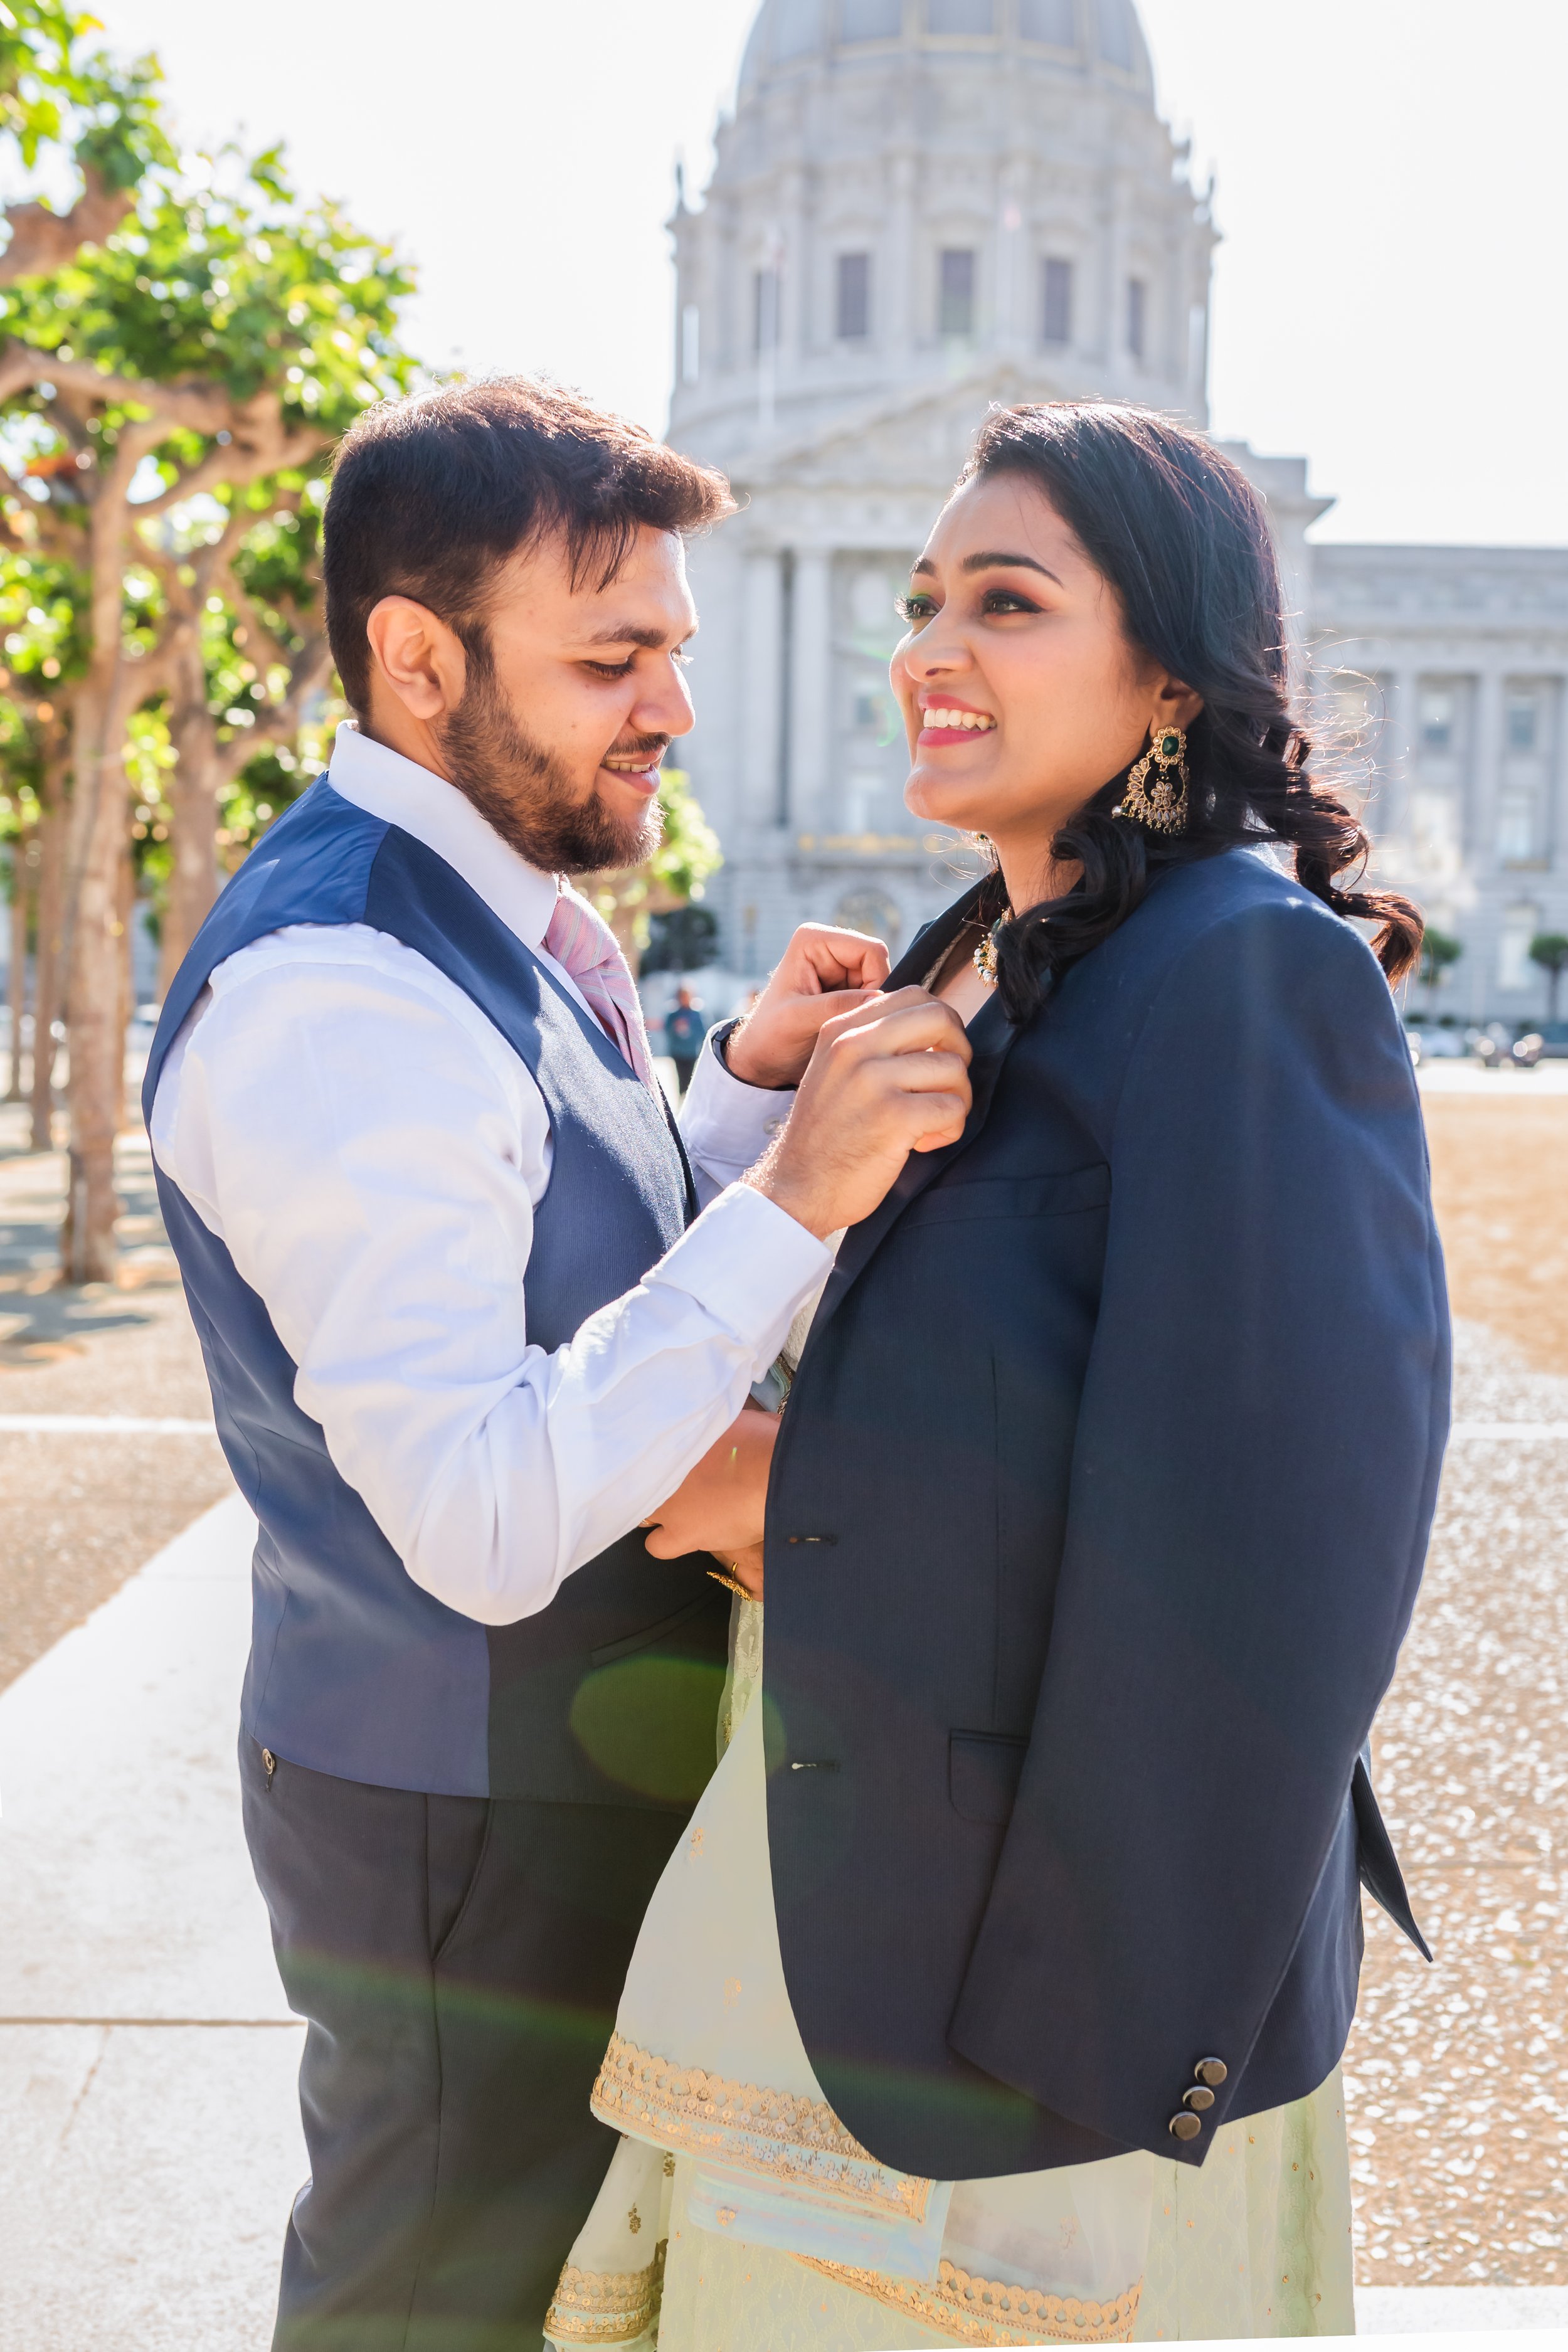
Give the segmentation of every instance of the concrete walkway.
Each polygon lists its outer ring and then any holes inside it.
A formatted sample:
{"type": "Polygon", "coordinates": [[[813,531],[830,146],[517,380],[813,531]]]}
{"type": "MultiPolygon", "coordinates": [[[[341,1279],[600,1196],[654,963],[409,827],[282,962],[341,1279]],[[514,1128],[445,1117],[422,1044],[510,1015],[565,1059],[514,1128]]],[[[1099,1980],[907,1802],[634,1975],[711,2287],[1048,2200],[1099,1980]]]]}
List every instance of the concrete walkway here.
{"type": "MultiPolygon", "coordinates": [[[[305,2168],[293,2090],[302,2031],[284,2008],[241,1836],[234,1755],[237,1695],[248,1633],[248,1559],[254,1526],[237,1497],[210,1510],[0,1696],[0,2352],[266,2352],[283,2221],[305,2168]]],[[[1568,2352],[1568,2292],[1558,2288],[1370,2288],[1358,2299],[1362,2332],[1482,2341],[1494,2332],[1526,2330],[1568,2352]]]]}
{"type": "Polygon", "coordinates": [[[285,2008],[272,1963],[267,1921],[243,1848],[234,1759],[237,1694],[248,1635],[251,1519],[237,1496],[207,1513],[0,1696],[0,2336],[5,2352],[260,2352],[268,2341],[279,2252],[289,2201],[306,2169],[293,2089],[303,2031],[285,2008]]]}

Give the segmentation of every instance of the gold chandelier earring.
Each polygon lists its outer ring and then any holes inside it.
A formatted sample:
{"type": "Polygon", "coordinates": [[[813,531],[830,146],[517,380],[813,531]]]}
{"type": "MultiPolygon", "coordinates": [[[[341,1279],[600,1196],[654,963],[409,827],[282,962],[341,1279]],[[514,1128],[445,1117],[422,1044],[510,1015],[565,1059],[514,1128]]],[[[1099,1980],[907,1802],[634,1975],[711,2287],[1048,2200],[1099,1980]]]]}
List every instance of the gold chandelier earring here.
{"type": "Polygon", "coordinates": [[[1156,725],[1152,729],[1149,750],[1129,772],[1123,797],[1112,812],[1113,816],[1143,824],[1152,831],[1174,835],[1185,830],[1189,818],[1186,731],[1174,726],[1156,725]]]}

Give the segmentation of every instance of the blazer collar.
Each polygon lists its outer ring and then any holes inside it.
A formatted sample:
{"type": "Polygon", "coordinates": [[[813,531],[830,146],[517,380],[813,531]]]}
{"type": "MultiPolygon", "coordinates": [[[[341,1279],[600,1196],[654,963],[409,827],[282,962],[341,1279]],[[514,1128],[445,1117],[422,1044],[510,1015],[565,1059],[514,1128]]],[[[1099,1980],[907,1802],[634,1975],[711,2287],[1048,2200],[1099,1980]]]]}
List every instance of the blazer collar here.
{"type": "MultiPolygon", "coordinates": [[[[1000,1072],[1019,1034],[993,994],[968,1027],[973,1055],[971,1065],[972,1108],[958,1141],[933,1152],[910,1153],[900,1174],[877,1210],[846,1234],[813,1324],[813,1334],[824,1328],[859,1274],[912,1201],[969,1148],[986,1124],[1000,1072]]],[[[944,956],[971,916],[982,885],[975,885],[918,935],[889,977],[887,990],[921,983],[940,958],[944,956]]]]}

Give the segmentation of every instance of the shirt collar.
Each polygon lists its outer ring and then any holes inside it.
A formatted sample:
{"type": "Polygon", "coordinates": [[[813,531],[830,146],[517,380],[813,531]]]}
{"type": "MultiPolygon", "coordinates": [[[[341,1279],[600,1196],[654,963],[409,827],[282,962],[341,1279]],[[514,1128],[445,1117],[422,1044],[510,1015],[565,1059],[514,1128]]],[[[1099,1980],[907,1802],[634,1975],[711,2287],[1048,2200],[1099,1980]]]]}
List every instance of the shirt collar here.
{"type": "Polygon", "coordinates": [[[556,877],[532,866],[507,844],[458,788],[417,763],[363,734],[352,720],[339,724],[327,780],[334,792],[365,813],[398,825],[437,854],[456,871],[526,947],[540,950],[554,911],[559,887],[556,877]]]}

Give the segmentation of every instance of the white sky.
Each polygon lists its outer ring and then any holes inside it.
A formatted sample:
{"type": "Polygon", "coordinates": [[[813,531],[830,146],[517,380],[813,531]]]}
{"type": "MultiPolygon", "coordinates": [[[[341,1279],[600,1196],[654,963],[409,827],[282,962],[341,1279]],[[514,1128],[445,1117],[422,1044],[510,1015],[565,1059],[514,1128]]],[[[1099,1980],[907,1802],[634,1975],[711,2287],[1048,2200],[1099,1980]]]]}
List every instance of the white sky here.
{"type": "MultiPolygon", "coordinates": [[[[1166,117],[1194,139],[1194,167],[1219,174],[1213,396],[1215,428],[1267,452],[1310,455],[1314,488],[1339,497],[1320,538],[1568,544],[1563,393],[1568,372],[1563,119],[1568,83],[1568,6],[1563,0],[1140,0],[1166,117]]],[[[700,188],[717,102],[731,83],[752,0],[98,0],[110,41],[160,52],[182,134],[203,144],[244,125],[252,141],[285,140],[301,185],[342,197],[359,222],[396,241],[422,275],[409,339],[430,363],[547,369],[661,427],[670,371],[671,309],[664,221],[678,151],[700,188]]]]}

